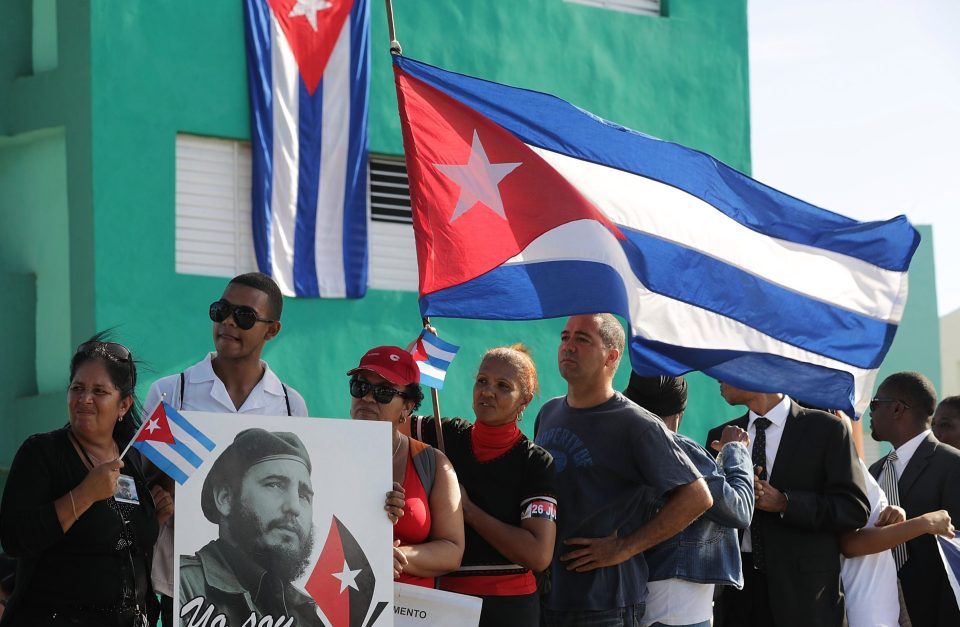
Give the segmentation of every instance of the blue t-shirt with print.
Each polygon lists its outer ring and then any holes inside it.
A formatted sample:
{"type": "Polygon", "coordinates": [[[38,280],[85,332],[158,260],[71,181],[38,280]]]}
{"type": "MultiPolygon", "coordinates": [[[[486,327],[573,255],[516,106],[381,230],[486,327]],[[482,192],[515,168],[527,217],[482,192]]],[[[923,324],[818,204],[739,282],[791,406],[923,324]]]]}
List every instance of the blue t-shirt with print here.
{"type": "Polygon", "coordinates": [[[535,442],[553,455],[556,473],[558,503],[561,509],[557,524],[557,538],[551,570],[551,592],[545,597],[546,607],[555,610],[607,610],[643,602],[646,598],[647,566],[641,553],[618,565],[580,573],[568,571],[558,557],[579,547],[562,544],[565,539],[576,537],[599,538],[617,531],[621,537],[635,530],[643,521],[642,506],[645,487],[661,495],[679,486],[689,484],[701,476],[660,420],[619,393],[599,406],[583,409],[569,407],[564,396],[544,403],[537,418],[535,442]]]}

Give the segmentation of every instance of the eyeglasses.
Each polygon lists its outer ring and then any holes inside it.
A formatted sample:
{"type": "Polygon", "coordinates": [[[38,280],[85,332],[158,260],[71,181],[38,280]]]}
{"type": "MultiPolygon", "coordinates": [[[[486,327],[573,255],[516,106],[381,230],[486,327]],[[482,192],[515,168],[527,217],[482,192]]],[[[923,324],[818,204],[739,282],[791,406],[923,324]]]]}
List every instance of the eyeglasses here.
{"type": "Polygon", "coordinates": [[[128,348],[121,344],[113,342],[107,342],[96,340],[91,340],[78,345],[75,355],[95,355],[115,362],[128,364],[130,375],[130,390],[120,390],[129,392],[136,386],[137,378],[137,373],[131,353],[128,348]]]}
{"type": "Polygon", "coordinates": [[[98,354],[106,356],[115,360],[123,362],[131,360],[131,353],[124,345],[113,342],[105,342],[96,340],[92,340],[83,343],[78,346],[76,352],[78,354],[82,353],[89,354],[98,354]]]}
{"type": "Polygon", "coordinates": [[[404,398],[408,398],[406,393],[389,386],[372,384],[366,381],[355,378],[350,380],[349,388],[351,396],[359,399],[364,398],[367,394],[372,392],[375,401],[380,404],[388,404],[397,396],[404,398]]]}
{"type": "Polygon", "coordinates": [[[235,305],[223,299],[221,299],[211,304],[209,308],[209,316],[212,321],[217,322],[222,322],[232,315],[237,327],[243,330],[249,330],[258,322],[272,323],[274,320],[259,317],[255,309],[251,307],[243,305],[235,305]]]}
{"type": "Polygon", "coordinates": [[[870,411],[876,411],[877,407],[880,403],[890,403],[892,402],[899,403],[909,410],[910,406],[902,401],[898,399],[885,398],[875,397],[870,401],[869,405],[870,411]]]}

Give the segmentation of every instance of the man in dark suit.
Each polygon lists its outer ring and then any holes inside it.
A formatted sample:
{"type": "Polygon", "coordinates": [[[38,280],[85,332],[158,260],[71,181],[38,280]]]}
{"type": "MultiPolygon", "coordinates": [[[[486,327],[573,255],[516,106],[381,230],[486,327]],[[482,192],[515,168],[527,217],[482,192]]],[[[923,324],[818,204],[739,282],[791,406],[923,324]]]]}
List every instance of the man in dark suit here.
{"type": "Polygon", "coordinates": [[[840,552],[836,532],[863,527],[870,509],[859,464],[849,431],[838,418],[823,411],[804,409],[784,394],[751,392],[721,382],[720,393],[730,405],[747,405],[748,414],[710,430],[707,445],[719,440],[723,428],[730,423],[748,431],[755,473],[756,508],[750,529],[743,534],[741,545],[745,585],[742,591],[726,585],[715,609],[717,627],[777,627],[842,626],[845,617],[840,581],[840,552]]]}
{"type": "MultiPolygon", "coordinates": [[[[936,391],[928,378],[918,372],[902,372],[891,375],[882,382],[870,404],[872,436],[875,440],[889,442],[895,450],[871,466],[870,471],[884,489],[891,504],[899,504],[910,518],[940,509],[946,510],[954,521],[960,519],[960,451],[937,440],[931,432],[931,418],[936,405],[936,391]]],[[[914,627],[957,627],[960,623],[960,614],[933,536],[922,535],[893,549],[907,610],[914,627]]]]}

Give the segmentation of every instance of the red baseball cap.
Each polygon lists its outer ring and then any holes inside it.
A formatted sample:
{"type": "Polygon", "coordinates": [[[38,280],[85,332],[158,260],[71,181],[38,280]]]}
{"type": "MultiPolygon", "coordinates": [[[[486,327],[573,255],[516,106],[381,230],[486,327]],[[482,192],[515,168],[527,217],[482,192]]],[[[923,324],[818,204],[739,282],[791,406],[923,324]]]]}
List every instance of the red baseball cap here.
{"type": "Polygon", "coordinates": [[[348,377],[365,370],[378,374],[393,384],[404,385],[420,382],[420,372],[411,354],[400,347],[392,346],[380,346],[371,349],[364,354],[360,361],[359,365],[346,373],[348,377]]]}

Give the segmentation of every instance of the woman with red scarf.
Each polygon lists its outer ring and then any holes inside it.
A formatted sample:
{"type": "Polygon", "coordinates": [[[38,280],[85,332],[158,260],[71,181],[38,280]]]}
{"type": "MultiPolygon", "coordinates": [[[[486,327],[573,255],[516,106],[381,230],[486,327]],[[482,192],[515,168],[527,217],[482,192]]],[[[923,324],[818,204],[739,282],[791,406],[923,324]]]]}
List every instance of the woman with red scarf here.
{"type": "MultiPolygon", "coordinates": [[[[555,498],[553,459],[549,453],[529,440],[519,429],[517,424],[538,388],[536,370],[528,350],[521,344],[490,349],[483,357],[476,376],[473,393],[474,424],[462,419],[443,420],[446,453],[453,464],[461,485],[466,538],[466,545],[461,566],[458,570],[440,578],[440,587],[445,590],[483,597],[480,627],[509,626],[535,626],[539,624],[539,600],[534,572],[545,570],[552,558],[556,533],[557,504],[555,498]]],[[[412,435],[429,443],[436,438],[432,417],[417,417],[411,426],[412,435]]]]}

